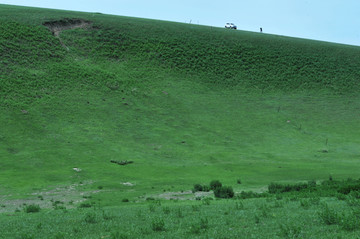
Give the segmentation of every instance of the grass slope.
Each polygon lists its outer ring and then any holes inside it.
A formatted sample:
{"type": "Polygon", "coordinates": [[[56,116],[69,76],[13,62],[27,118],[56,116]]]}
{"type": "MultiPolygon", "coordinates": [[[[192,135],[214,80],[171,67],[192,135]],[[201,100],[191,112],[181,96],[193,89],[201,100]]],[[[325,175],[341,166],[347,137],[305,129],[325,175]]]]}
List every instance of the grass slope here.
{"type": "Polygon", "coordinates": [[[343,45],[193,25],[90,13],[84,13],[0,5],[0,126],[0,192],[8,198],[34,198],[57,189],[71,200],[72,194],[69,185],[78,185],[82,191],[97,192],[93,197],[103,200],[104,204],[115,205],[124,198],[135,200],[169,191],[189,190],[194,183],[206,183],[213,179],[219,179],[227,185],[231,185],[238,191],[245,189],[260,190],[272,181],[294,182],[315,179],[326,179],[330,174],[340,178],[357,177],[359,171],[360,147],[359,101],[360,47],[343,45]],[[77,18],[93,22],[90,27],[63,31],[56,37],[44,26],[43,22],[77,18]],[[131,160],[135,163],[124,166],[113,164],[109,160],[131,160]],[[81,168],[81,172],[73,171],[74,167],[81,168]],[[240,177],[243,185],[235,184],[240,177]],[[129,181],[133,186],[123,185],[129,181]]]}

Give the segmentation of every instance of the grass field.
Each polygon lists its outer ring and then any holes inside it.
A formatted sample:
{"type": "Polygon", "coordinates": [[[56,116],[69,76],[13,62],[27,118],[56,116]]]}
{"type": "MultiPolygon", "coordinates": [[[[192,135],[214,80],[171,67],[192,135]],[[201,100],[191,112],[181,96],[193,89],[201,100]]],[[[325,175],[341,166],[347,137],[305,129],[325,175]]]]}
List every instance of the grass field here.
{"type": "Polygon", "coordinates": [[[77,209],[76,211],[58,210],[30,214],[18,213],[14,216],[1,216],[3,232],[3,238],[52,238],[190,238],[316,238],[356,238],[359,232],[344,229],[342,224],[336,224],[327,225],[323,220],[320,213],[324,212],[327,204],[330,210],[347,212],[349,207],[346,203],[329,200],[324,204],[306,204],[310,200],[296,201],[255,199],[243,202],[235,201],[226,202],[210,201],[210,206],[197,201],[186,205],[180,203],[170,202],[161,204],[153,203],[146,205],[137,205],[129,207],[119,207],[102,210],[96,209],[77,209]],[[289,211],[294,212],[289,215],[289,211]]]}
{"type": "MultiPolygon", "coordinates": [[[[329,187],[335,188],[340,186],[339,181],[329,180],[324,184],[316,186],[310,186],[306,189],[295,192],[280,192],[265,197],[267,198],[247,199],[239,197],[237,199],[215,200],[209,197],[194,201],[165,200],[148,200],[142,203],[131,204],[127,202],[111,207],[103,207],[100,202],[89,204],[83,203],[81,207],[76,209],[67,209],[71,204],[60,201],[52,201],[53,209],[41,209],[35,205],[24,205],[12,213],[0,214],[0,224],[3,230],[0,238],[341,238],[357,238],[360,226],[359,219],[359,192],[354,191],[347,195],[340,193],[335,197],[320,197],[320,194],[332,193],[334,191],[322,189],[329,187]]],[[[347,182],[359,186],[359,180],[347,182]]]]}
{"type": "MultiPolygon", "coordinates": [[[[233,188],[236,196],[242,191],[266,192],[270,182],[291,183],[328,180],[330,176],[340,180],[359,177],[360,143],[360,87],[360,47],[203,26],[108,15],[0,5],[0,206],[0,216],[7,231],[3,238],[52,238],[139,238],[150,231],[149,237],[181,238],[187,235],[203,238],[232,238],[244,231],[247,238],[284,237],[317,238],[324,230],[342,238],[355,237],[354,230],[343,230],[340,222],[335,226],[325,227],[315,212],[323,210],[323,204],[315,204],[313,209],[305,210],[299,205],[300,200],[283,202],[283,207],[265,220],[263,228],[253,218],[258,206],[264,204],[270,208],[275,199],[249,199],[247,210],[230,211],[237,201],[212,201],[208,206],[193,199],[212,195],[191,193],[194,184],[206,184],[216,179],[233,188]],[[35,214],[15,211],[32,204],[40,206],[42,212],[35,214]],[[90,23],[80,28],[67,29],[76,19],[81,19],[90,23]],[[150,205],[146,198],[160,199],[162,205],[155,204],[155,212],[148,213],[150,205]],[[59,36],[54,35],[43,23],[60,26],[59,36]],[[98,205],[97,209],[77,209],[84,201],[98,205]],[[166,230],[152,230],[151,224],[163,220],[166,230]],[[315,221],[314,225],[303,226],[294,219],[299,213],[304,222],[315,221]],[[115,228],[132,217],[132,229],[115,228]],[[67,210],[52,210],[55,201],[65,203],[67,210]],[[103,219],[102,210],[115,213],[111,220],[103,219]],[[190,229],[200,223],[208,224],[208,229],[190,229]],[[97,223],[87,223],[83,218],[90,214],[97,223]],[[218,235],[226,222],[231,230],[218,235]],[[179,219],[175,214],[182,210],[187,216],[179,219]],[[193,204],[199,206],[201,213],[192,211],[193,204]],[[66,222],[50,230],[60,219],[66,222]],[[109,161],[126,163],[132,160],[132,164],[120,165],[109,161]],[[88,227],[97,231],[87,236],[88,227]],[[286,223],[283,215],[292,214],[286,223]],[[49,224],[40,224],[44,216],[49,224]],[[171,197],[178,203],[166,201],[171,197]],[[16,232],[19,225],[25,229],[16,232]],[[245,224],[239,227],[238,220],[245,224]]],[[[342,207],[344,203],[327,194],[321,201],[342,207]]]]}

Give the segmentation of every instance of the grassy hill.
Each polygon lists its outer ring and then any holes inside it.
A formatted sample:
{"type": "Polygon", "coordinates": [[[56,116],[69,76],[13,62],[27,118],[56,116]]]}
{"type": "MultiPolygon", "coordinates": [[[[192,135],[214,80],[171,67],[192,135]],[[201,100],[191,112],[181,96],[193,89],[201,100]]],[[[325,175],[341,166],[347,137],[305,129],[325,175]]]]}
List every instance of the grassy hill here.
{"type": "MultiPolygon", "coordinates": [[[[195,183],[207,183],[216,178],[238,191],[247,190],[264,191],[270,182],[294,182],[326,179],[331,175],[337,178],[357,177],[359,172],[360,146],[360,97],[360,47],[195,25],[107,15],[0,5],[0,191],[5,201],[9,199],[37,200],[39,196],[49,195],[67,201],[83,200],[79,192],[100,200],[105,205],[116,205],[124,198],[139,202],[148,197],[163,197],[174,192],[189,191],[195,183]],[[124,167],[109,161],[134,161],[124,167]]],[[[180,198],[194,197],[193,194],[180,194],[180,198]]]]}
{"type": "MultiPolygon", "coordinates": [[[[333,198],[319,200],[318,196],[336,197],[339,186],[331,180],[359,176],[360,142],[360,53],[360,47],[195,25],[109,15],[0,5],[0,227],[5,228],[3,238],[124,238],[159,237],[159,232],[165,238],[236,238],[239,234],[259,238],[320,238],[329,234],[347,238],[356,237],[356,209],[347,207],[345,201],[337,201],[333,198]],[[304,201],[292,194],[282,201],[282,195],[265,199],[252,199],[248,201],[187,201],[179,203],[181,199],[208,198],[212,193],[195,194],[190,191],[195,183],[206,184],[215,179],[233,188],[238,198],[242,198],[240,191],[265,192],[270,183],[297,183],[317,179],[318,183],[331,178],[324,184],[334,185],[335,191],[329,194],[304,194],[304,201]],[[27,211],[28,204],[35,204],[46,210],[66,207],[111,206],[100,210],[47,211],[38,215],[18,214],[5,214],[23,209],[27,211]],[[173,198],[174,204],[169,201],[146,204],[149,199],[166,199],[173,198]],[[323,228],[334,215],[334,222],[337,226],[323,228]],[[337,215],[332,208],[340,208],[337,215]]],[[[346,199],[349,205],[356,206],[358,196],[354,195],[346,199]]],[[[348,196],[339,195],[339,199],[343,200],[348,196]]],[[[349,181],[352,186],[359,182],[349,181]]]]}

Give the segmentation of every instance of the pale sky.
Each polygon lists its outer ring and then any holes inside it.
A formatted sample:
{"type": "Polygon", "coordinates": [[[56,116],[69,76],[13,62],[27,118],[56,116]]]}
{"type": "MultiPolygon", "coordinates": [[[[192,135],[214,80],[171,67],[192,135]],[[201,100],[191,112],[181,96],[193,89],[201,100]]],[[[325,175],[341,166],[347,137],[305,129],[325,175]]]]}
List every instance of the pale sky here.
{"type": "Polygon", "coordinates": [[[226,22],[232,22],[236,24],[239,30],[253,31],[257,32],[261,26],[264,33],[267,33],[334,42],[360,46],[360,0],[239,0],[235,1],[199,0],[184,0],[180,1],[160,0],[102,0],[100,1],[90,0],[0,0],[0,3],[6,4],[70,10],[89,12],[98,12],[110,14],[163,20],[188,23],[223,27],[226,22]]]}

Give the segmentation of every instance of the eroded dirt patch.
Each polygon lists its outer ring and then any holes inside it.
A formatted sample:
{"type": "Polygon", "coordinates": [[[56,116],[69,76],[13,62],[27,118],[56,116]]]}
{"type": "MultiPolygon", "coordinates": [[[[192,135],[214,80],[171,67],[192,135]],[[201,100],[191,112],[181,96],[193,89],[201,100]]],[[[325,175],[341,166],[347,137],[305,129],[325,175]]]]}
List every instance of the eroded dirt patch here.
{"type": "Polygon", "coordinates": [[[176,200],[196,200],[196,198],[200,198],[211,197],[213,194],[213,192],[197,192],[193,193],[190,189],[189,191],[175,192],[165,192],[161,194],[155,195],[150,196],[157,199],[176,200]]]}
{"type": "Polygon", "coordinates": [[[43,23],[43,25],[47,27],[54,35],[58,37],[60,35],[61,31],[72,29],[81,28],[86,28],[91,27],[92,23],[92,22],[87,20],[81,19],[74,19],[64,18],[64,19],[52,21],[48,21],[43,23]]]}
{"type": "Polygon", "coordinates": [[[8,213],[13,212],[16,210],[21,210],[27,205],[33,204],[38,205],[42,208],[53,208],[57,205],[62,206],[69,209],[78,206],[81,202],[85,201],[93,195],[100,192],[99,190],[89,190],[86,188],[94,182],[91,181],[80,184],[73,184],[65,186],[59,187],[49,190],[40,190],[36,192],[22,196],[22,199],[14,199],[14,195],[0,195],[0,213],[8,213]]]}

